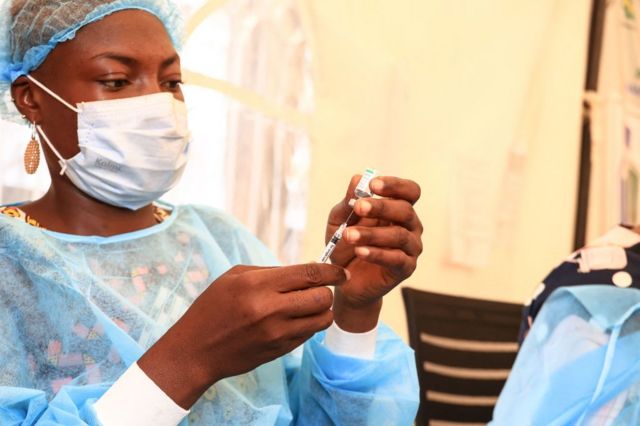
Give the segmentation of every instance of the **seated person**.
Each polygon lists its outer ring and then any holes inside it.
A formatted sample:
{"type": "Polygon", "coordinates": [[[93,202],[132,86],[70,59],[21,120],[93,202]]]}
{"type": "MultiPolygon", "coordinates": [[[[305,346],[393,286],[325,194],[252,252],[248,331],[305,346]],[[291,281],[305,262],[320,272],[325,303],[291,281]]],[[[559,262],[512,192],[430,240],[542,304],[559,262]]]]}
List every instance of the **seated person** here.
{"type": "Polygon", "coordinates": [[[640,341],[640,235],[631,229],[621,226],[615,228],[588,246],[574,253],[564,262],[550,273],[536,291],[531,303],[525,309],[521,333],[522,347],[495,409],[492,425],[575,425],[623,425],[640,424],[640,362],[637,353],[640,341]]]}
{"type": "Polygon", "coordinates": [[[633,288],[622,289],[607,285],[589,285],[561,287],[552,294],[542,308],[521,348],[508,379],[496,405],[491,425],[571,425],[604,426],[640,424],[640,358],[637,351],[640,346],[640,291],[633,288]]]}
{"type": "Polygon", "coordinates": [[[522,342],[544,303],[553,291],[561,287],[596,284],[613,286],[623,288],[631,287],[640,289],[640,234],[629,228],[619,225],[587,246],[570,255],[567,259],[549,273],[543,281],[535,290],[531,300],[525,307],[520,330],[520,342],[522,342]]]}
{"type": "MultiPolygon", "coordinates": [[[[420,196],[420,187],[412,181],[385,176],[372,181],[371,190],[382,198],[361,198],[355,205],[356,218],[329,263],[275,267],[277,261],[258,240],[227,214],[204,206],[172,206],[158,201],[181,177],[189,152],[189,134],[181,85],[180,59],[176,51],[176,8],[166,0],[2,0],[0,14],[0,98],[10,98],[34,132],[24,158],[28,173],[37,169],[40,141],[53,183],[42,199],[0,209],[0,424],[206,425],[367,424],[412,425],[419,399],[413,351],[378,320],[384,296],[414,272],[422,247],[422,226],[413,206],[420,196]]],[[[349,204],[358,180],[354,178],[344,199],[330,212],[326,235],[330,236],[351,213],[349,204]]],[[[21,141],[2,141],[20,148],[21,141]]]]}

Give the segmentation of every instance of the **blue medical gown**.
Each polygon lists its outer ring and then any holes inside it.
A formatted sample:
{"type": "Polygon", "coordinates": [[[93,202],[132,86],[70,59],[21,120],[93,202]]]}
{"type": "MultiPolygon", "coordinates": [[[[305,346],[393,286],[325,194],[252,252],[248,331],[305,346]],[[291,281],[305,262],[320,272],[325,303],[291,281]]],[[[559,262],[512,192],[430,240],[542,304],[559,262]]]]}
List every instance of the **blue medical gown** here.
{"type": "Polygon", "coordinates": [[[610,285],[589,285],[561,288],[555,291],[544,305],[522,347],[496,406],[492,426],[528,425],[555,426],[565,425],[608,426],[640,424],[640,290],[632,288],[617,288],[610,285]]]}
{"type": "MultiPolygon", "coordinates": [[[[218,277],[236,264],[273,265],[277,262],[264,246],[233,219],[223,213],[205,207],[186,206],[175,208],[171,216],[163,223],[142,231],[111,237],[84,237],[59,234],[35,228],[12,218],[0,217],[0,425],[47,424],[81,425],[98,424],[92,405],[188,308],[194,299],[218,277]]],[[[386,327],[380,326],[375,359],[369,361],[334,355],[323,346],[323,332],[308,341],[300,355],[291,354],[264,365],[247,374],[222,380],[209,389],[194,406],[183,424],[196,425],[229,424],[247,425],[326,424],[357,425],[391,425],[412,424],[418,405],[418,389],[413,352],[386,327]]]]}

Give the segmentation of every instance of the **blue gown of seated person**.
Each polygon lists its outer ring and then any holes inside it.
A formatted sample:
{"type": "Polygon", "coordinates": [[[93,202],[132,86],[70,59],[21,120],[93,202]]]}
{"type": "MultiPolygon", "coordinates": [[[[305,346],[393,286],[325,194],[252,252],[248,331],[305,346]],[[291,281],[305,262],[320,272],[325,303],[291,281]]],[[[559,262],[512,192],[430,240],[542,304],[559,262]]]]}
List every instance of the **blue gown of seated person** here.
{"type": "Polygon", "coordinates": [[[570,425],[599,426],[627,426],[640,424],[640,290],[631,288],[617,288],[610,285],[590,285],[560,288],[552,293],[544,305],[521,349],[494,411],[494,418],[490,425],[549,426],[570,425]]]}
{"type": "MultiPolygon", "coordinates": [[[[43,230],[6,216],[0,217],[0,425],[47,424],[81,425],[98,423],[92,405],[188,308],[195,298],[219,276],[235,264],[274,265],[276,260],[261,243],[234,220],[221,212],[201,207],[176,207],[164,222],[146,230],[107,238],[64,235],[43,230]]],[[[190,425],[285,425],[289,424],[392,425],[412,424],[418,405],[418,389],[413,352],[386,327],[381,326],[374,360],[366,361],[336,355],[324,348],[322,332],[306,343],[302,357],[291,354],[264,365],[249,373],[218,382],[201,397],[183,423],[190,425]]]]}

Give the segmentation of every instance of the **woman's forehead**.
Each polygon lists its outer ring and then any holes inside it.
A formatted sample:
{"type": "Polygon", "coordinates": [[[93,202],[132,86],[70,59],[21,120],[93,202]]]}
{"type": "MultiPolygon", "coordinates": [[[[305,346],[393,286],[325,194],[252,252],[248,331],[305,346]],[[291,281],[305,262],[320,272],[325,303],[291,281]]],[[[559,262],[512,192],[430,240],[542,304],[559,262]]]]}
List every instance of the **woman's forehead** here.
{"type": "Polygon", "coordinates": [[[155,63],[159,65],[172,58],[176,58],[177,54],[170,37],[162,23],[154,16],[143,11],[135,10],[125,10],[111,15],[87,26],[80,30],[74,39],[58,45],[43,65],[50,63],[57,63],[67,67],[71,64],[78,66],[85,64],[90,65],[91,61],[106,59],[115,59],[124,62],[128,61],[132,64],[147,63],[155,63]]]}
{"type": "Polygon", "coordinates": [[[175,50],[170,36],[163,24],[158,18],[144,11],[136,10],[123,10],[106,17],[81,29],[71,43],[75,42],[80,49],[94,50],[107,48],[114,49],[124,49],[145,51],[149,49],[156,50],[175,50]]]}

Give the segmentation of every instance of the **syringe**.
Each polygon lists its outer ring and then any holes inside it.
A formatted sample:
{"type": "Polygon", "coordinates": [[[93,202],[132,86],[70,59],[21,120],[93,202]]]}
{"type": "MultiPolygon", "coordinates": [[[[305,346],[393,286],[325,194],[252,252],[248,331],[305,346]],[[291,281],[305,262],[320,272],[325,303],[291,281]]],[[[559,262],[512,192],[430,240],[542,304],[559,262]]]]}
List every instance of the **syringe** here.
{"type": "MultiPolygon", "coordinates": [[[[349,205],[352,209],[354,208],[356,201],[361,198],[370,197],[373,195],[369,186],[371,181],[377,174],[376,170],[372,169],[366,169],[355,191],[356,198],[350,200],[349,205]]],[[[334,251],[337,245],[343,237],[343,234],[348,225],[349,221],[354,214],[353,209],[350,214],[345,221],[336,231],[326,246],[318,263],[326,263],[330,262],[330,258],[334,251]]]]}
{"type": "Polygon", "coordinates": [[[334,234],[325,248],[321,257],[318,263],[328,263],[330,260],[330,258],[340,240],[342,239],[344,231],[347,227],[347,221],[338,228],[334,234]]]}

